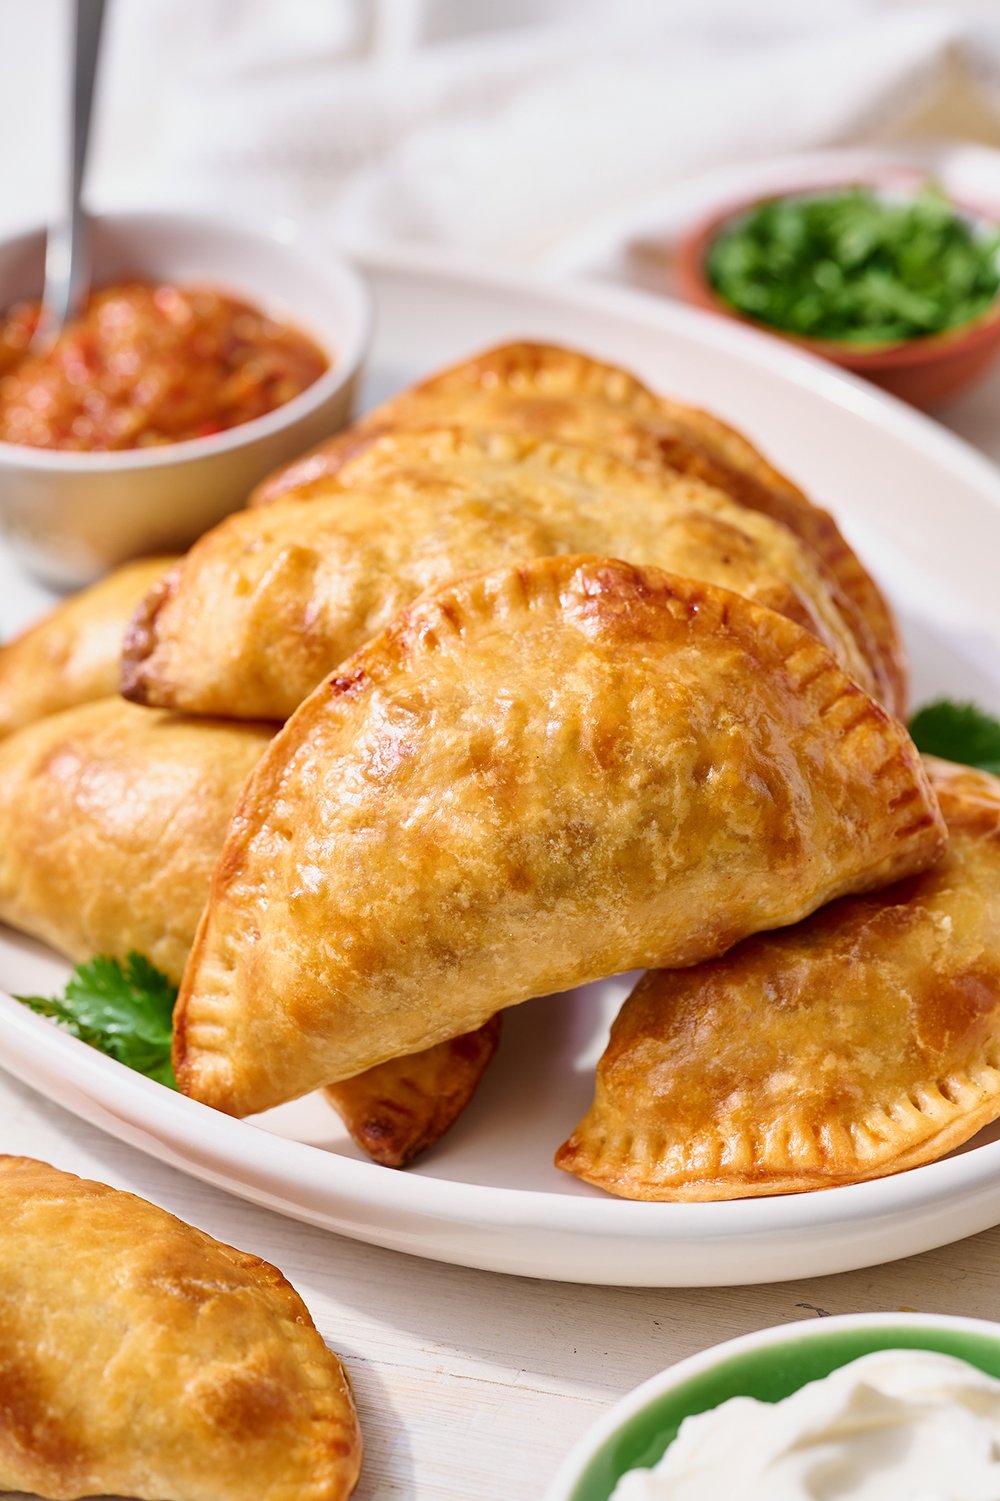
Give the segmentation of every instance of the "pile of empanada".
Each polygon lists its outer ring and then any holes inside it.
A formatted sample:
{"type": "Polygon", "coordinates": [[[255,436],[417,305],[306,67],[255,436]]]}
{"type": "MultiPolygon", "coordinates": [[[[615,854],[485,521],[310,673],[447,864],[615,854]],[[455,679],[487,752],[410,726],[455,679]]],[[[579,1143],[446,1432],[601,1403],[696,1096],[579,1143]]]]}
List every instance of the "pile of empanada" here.
{"type": "Polygon", "coordinates": [[[212,1107],[247,1116],[322,1087],[357,1141],[378,1161],[399,1166],[439,1138],[464,1108],[494,1053],[503,1008],[634,968],[649,970],[623,1009],[598,1070],[595,1105],[558,1152],[558,1165],[613,1193],[645,1199],[721,1198],[819,1188],[896,1171],[947,1152],[1000,1114],[1000,784],[983,774],[922,762],[905,730],[906,657],[888,604],[833,522],[728,426],[652,393],[626,372],[559,348],[521,343],[490,351],[403,393],[277,476],[171,566],[136,565],[62,608],[0,654],[0,659],[0,917],[77,958],[138,948],[180,983],[173,1053],[179,1087],[212,1107]],[[124,698],[104,695],[119,670],[124,698]]]}

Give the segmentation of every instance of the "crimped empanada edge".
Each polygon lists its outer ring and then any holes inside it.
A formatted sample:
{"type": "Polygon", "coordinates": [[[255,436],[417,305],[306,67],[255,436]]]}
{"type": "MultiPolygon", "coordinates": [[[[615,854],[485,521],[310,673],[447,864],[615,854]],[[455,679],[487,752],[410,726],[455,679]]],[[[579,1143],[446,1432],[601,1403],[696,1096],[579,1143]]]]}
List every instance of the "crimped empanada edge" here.
{"type": "MultiPolygon", "coordinates": [[[[818,1191],[895,1175],[938,1159],[961,1146],[1000,1117],[1000,1056],[994,1064],[984,1061],[980,1072],[989,1076],[990,1095],[964,1110],[937,1087],[933,1116],[907,1101],[911,1113],[942,1123],[894,1154],[871,1153],[867,1161],[859,1156],[848,1166],[839,1158],[836,1171],[825,1170],[809,1165],[796,1170],[778,1168],[731,1175],[710,1168],[708,1175],[665,1179],[630,1161],[634,1138],[628,1133],[602,1135],[598,1152],[586,1146],[587,1116],[555,1153],[555,1166],[617,1197],[649,1202],[704,1202],[818,1191]],[[937,1108],[937,1099],[951,1110],[937,1108]]],[[[707,1136],[688,1143],[697,1157],[718,1163],[724,1143],[707,1136]]],[[[983,1088],[972,1075],[937,1081],[956,1094],[983,1088]]],[[[656,1147],[652,1143],[645,1161],[655,1159],[656,1147]]],[[[852,1134],[839,1122],[842,1139],[852,1134]]],[[[883,1109],[884,1120],[891,1120],[888,1109],[883,1109]]],[[[869,1126],[868,1136],[877,1141],[869,1126]]]]}

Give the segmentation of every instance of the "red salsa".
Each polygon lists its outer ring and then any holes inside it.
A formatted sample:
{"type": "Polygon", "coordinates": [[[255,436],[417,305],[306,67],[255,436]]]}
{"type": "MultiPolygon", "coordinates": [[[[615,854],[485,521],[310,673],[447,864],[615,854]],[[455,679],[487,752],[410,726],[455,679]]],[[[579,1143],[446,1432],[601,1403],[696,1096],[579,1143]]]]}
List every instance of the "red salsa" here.
{"type": "Polygon", "coordinates": [[[15,304],[0,321],[0,441],[50,449],[101,451],[152,447],[215,434],[239,425],[279,407],[307,388],[328,368],[329,361],[312,340],[295,328],[275,321],[252,305],[213,290],[131,282],[93,292],[86,311],[37,354],[28,348],[40,312],[38,303],[15,304]]]}

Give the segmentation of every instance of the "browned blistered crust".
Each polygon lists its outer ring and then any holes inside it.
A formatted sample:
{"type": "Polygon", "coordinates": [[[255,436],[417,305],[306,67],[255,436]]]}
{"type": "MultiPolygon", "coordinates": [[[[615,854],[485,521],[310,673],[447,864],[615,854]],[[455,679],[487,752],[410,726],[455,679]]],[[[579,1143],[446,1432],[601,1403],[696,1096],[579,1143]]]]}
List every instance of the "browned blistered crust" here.
{"type": "Polygon", "coordinates": [[[451,1039],[422,1052],[390,1060],[366,1072],[326,1087],[326,1096],[343,1121],[355,1143],[381,1166],[403,1168],[443,1137],[469,1103],[495,1053],[499,1041],[501,1018],[497,1015],[475,1031],[451,1039]]]}
{"type": "Polygon", "coordinates": [[[649,466],[661,474],[684,475],[721,489],[738,503],[783,522],[813,547],[838,581],[860,648],[867,653],[879,680],[879,697],[901,717],[906,711],[907,671],[905,648],[886,600],[829,515],[814,505],[739,433],[708,413],[656,395],[625,370],[561,347],[522,341],[500,346],[443,371],[378,407],[360,424],[271,476],[251,496],[251,504],[265,503],[290,490],[309,493],[356,455],[365,431],[446,422],[524,432],[584,444],[649,466]]]}
{"type": "Polygon", "coordinates": [[[122,641],[132,613],[160,575],[175,560],[161,556],[127,564],[89,588],[58,604],[36,623],[0,649],[0,738],[49,714],[118,692],[122,641]]]}
{"type": "Polygon", "coordinates": [[[557,1165],[610,1192],[635,1199],[721,1199],[812,1190],[891,1174],[939,1158],[1000,1116],[1000,781],[984,773],[929,760],[928,769],[950,832],[949,852],[935,868],[874,894],[843,899],[787,931],[748,939],[722,958],[686,971],[648,973],[624,1005],[598,1069],[595,1104],[556,1156],[557,1165]]]}
{"type": "MultiPolygon", "coordinates": [[[[272,733],[271,727],[187,719],[109,699],[57,715],[17,733],[0,746],[0,919],[46,942],[75,961],[101,954],[123,959],[133,949],[145,954],[176,983],[181,977],[237,796],[272,733]]],[[[445,1134],[469,1101],[497,1045],[498,1021],[467,1037],[343,1084],[337,1105],[356,1141],[377,1160],[400,1166],[445,1134]]]]}
{"type": "Polygon", "coordinates": [[[473,1029],[505,1006],[637,966],[690,965],[721,952],[749,933],[794,922],[838,895],[881,886],[933,864],[944,847],[943,825],[917,754],[904,729],[849,679],[815,638],[783,618],[723,590],[606,558],[549,558],[459,581],[406,610],[308,699],[272,744],[246,786],[219,862],[176,1012],[175,1069],[184,1091],[232,1114],[250,1113],[473,1029]]]}
{"type": "Polygon", "coordinates": [[[0,742],[0,920],[48,943],[76,962],[101,953],[123,958],[131,949],[144,953],[173,980],[179,981],[209,887],[211,874],[241,787],[273,733],[270,727],[181,718],[109,698],[49,716],[0,742]]]}
{"type": "Polygon", "coordinates": [[[68,1501],[101,1493],[158,1501],[344,1501],[356,1486],[361,1464],[361,1438],[347,1377],[338,1358],[325,1345],[300,1298],[278,1270],[255,1256],[235,1250],[133,1195],[67,1174],[28,1158],[0,1155],[0,1489],[68,1501]]]}
{"type": "Polygon", "coordinates": [[[140,608],[125,646],[124,691],[129,698],[166,708],[244,718],[285,719],[328,673],[421,593],[468,573],[544,556],[583,553],[621,557],[729,588],[794,619],[819,637],[860,685],[873,692],[877,683],[846,616],[837,585],[811,549],[783,525],[737,504],[701,480],[661,475],[590,449],[516,433],[484,433],[447,426],[429,430],[406,429],[376,438],[313,498],[287,497],[268,507],[234,514],[201,540],[140,608]]]}

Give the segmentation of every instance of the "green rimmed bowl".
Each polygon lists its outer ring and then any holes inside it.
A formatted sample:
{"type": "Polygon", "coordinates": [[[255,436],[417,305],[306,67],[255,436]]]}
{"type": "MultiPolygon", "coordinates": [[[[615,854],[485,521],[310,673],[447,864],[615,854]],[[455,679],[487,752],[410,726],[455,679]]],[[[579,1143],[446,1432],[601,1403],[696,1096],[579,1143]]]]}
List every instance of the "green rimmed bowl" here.
{"type": "Polygon", "coordinates": [[[992,1376],[1000,1378],[1000,1324],[975,1319],[936,1315],[883,1313],[825,1317],[765,1329],[716,1346],[678,1363],[642,1384],[613,1407],[562,1463],[543,1501],[608,1501],[619,1479],[630,1469],[654,1466],[672,1442],[684,1418],[713,1408],[732,1397],[746,1395],[774,1403],[855,1359],[880,1350],[906,1348],[927,1350],[960,1358],[992,1376]]]}

